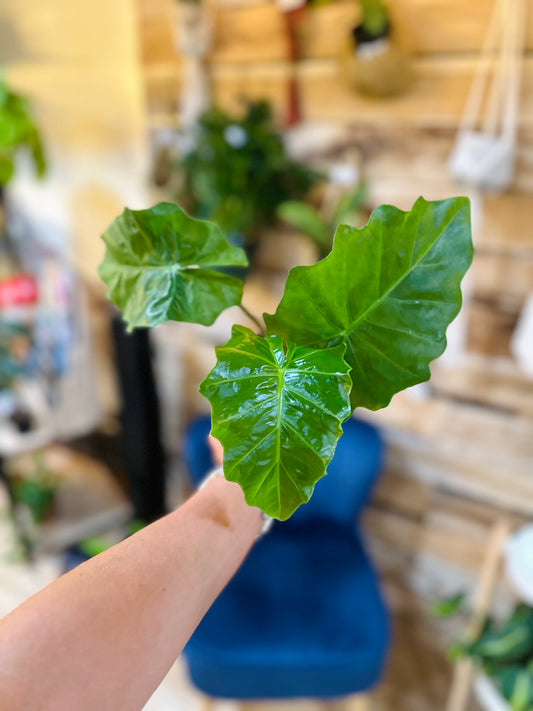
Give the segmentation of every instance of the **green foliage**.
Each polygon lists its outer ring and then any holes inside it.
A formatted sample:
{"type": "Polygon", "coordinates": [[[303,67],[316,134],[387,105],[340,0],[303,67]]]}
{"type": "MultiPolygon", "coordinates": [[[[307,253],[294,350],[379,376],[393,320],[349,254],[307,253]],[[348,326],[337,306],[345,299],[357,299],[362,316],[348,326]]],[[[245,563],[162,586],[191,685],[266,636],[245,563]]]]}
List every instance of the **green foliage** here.
{"type": "Polygon", "coordinates": [[[196,217],[213,220],[234,244],[255,242],[259,229],[274,223],[277,205],[286,200],[303,198],[319,176],[303,166],[288,159],[280,136],[274,129],[269,106],[264,102],[250,103],[243,118],[229,115],[218,109],[210,109],[200,118],[195,139],[196,148],[185,156],[180,166],[185,178],[184,190],[178,197],[196,217]]]}
{"type": "Polygon", "coordinates": [[[126,209],[110,226],[103,235],[107,248],[105,258],[99,269],[99,275],[109,288],[109,298],[122,310],[129,327],[155,326],[168,320],[195,322],[206,325],[212,324],[219,314],[228,307],[240,303],[242,295],[242,280],[215,270],[227,266],[247,266],[247,260],[243,250],[228,243],[216,225],[193,219],[173,203],[161,203],[150,209],[137,211],[126,209]]]}
{"type": "Polygon", "coordinates": [[[342,432],[342,423],[350,414],[349,396],[351,388],[349,368],[343,359],[344,346],[327,349],[311,349],[284,343],[277,335],[261,338],[245,327],[234,326],[231,338],[226,345],[216,348],[218,363],[201,385],[200,392],[210,400],[213,413],[213,435],[224,444],[224,471],[226,478],[239,483],[249,504],[259,506],[265,513],[282,520],[288,518],[299,505],[309,500],[316,481],[325,474],[325,468],[333,455],[337,441],[342,432]]]}
{"type": "Polygon", "coordinates": [[[468,646],[468,655],[478,658],[482,662],[490,662],[495,660],[499,663],[517,662],[525,658],[533,657],[533,609],[525,605],[520,605],[509,619],[502,624],[498,624],[490,620],[479,636],[468,646]]]}
{"type": "Polygon", "coordinates": [[[27,100],[9,89],[0,74],[0,186],[7,184],[13,176],[15,156],[17,151],[22,148],[28,149],[32,156],[36,171],[39,177],[43,175],[46,167],[42,144],[39,134],[30,113],[27,100]]]}
{"type": "Polygon", "coordinates": [[[443,353],[446,345],[445,329],[459,312],[461,304],[460,282],[472,260],[469,203],[465,197],[428,203],[420,197],[409,213],[391,206],[383,205],[373,212],[367,225],[359,230],[342,224],[337,230],[332,252],[327,258],[312,266],[295,268],[290,271],[282,299],[275,314],[265,316],[268,332],[278,334],[296,343],[313,347],[324,347],[347,342],[346,360],[352,369],[352,407],[363,406],[373,410],[386,406],[396,392],[430,378],[429,362],[443,353]]]}
{"type": "Polygon", "coordinates": [[[383,0],[359,0],[362,12],[361,24],[365,31],[369,36],[378,38],[383,36],[389,23],[389,14],[383,0]]]}
{"type": "Polygon", "coordinates": [[[465,599],[465,593],[462,592],[437,602],[432,607],[432,613],[438,617],[448,617],[458,612],[463,606],[465,599]]]}
{"type": "Polygon", "coordinates": [[[512,711],[533,711],[533,608],[525,604],[519,604],[508,619],[498,622],[488,617],[478,632],[474,636],[469,632],[463,640],[454,644],[449,653],[450,658],[471,657],[486,675],[492,678],[502,695],[509,703],[512,711]]]}
{"type": "Polygon", "coordinates": [[[340,197],[330,214],[325,216],[316,208],[304,202],[291,200],[280,204],[277,210],[278,216],[287,223],[309,236],[318,246],[321,258],[328,255],[332,247],[333,236],[338,225],[343,224],[357,225],[360,221],[360,210],[364,203],[365,191],[364,185],[360,185],[356,191],[348,193],[340,197]]]}
{"type": "Polygon", "coordinates": [[[15,503],[27,507],[34,521],[38,523],[46,519],[53,505],[59,484],[59,479],[55,474],[47,469],[41,455],[35,455],[33,470],[27,475],[9,474],[11,494],[15,503]]]}
{"type": "MultiPolygon", "coordinates": [[[[235,327],[229,343],[217,349],[218,363],[201,386],[201,392],[212,402],[213,432],[224,446],[224,471],[227,478],[240,482],[248,502],[279,518],[286,518],[312,494],[314,483],[323,475],[341,432],[341,423],[358,404],[374,409],[385,406],[395,392],[429,378],[429,362],[445,350],[445,330],[461,306],[460,282],[472,258],[468,200],[461,198],[429,203],[420,198],[409,213],[387,205],[377,209],[364,229],[339,226],[332,253],[318,265],[291,269],[282,301],[274,315],[265,316],[269,333],[265,339],[242,327],[235,327]]],[[[226,307],[239,302],[241,293],[229,278],[205,267],[242,263],[241,252],[226,244],[216,226],[194,220],[174,205],[164,204],[139,212],[125,211],[104,234],[108,252],[99,273],[110,287],[109,296],[123,311],[130,326],[155,325],[169,319],[209,323],[226,307]]]]}

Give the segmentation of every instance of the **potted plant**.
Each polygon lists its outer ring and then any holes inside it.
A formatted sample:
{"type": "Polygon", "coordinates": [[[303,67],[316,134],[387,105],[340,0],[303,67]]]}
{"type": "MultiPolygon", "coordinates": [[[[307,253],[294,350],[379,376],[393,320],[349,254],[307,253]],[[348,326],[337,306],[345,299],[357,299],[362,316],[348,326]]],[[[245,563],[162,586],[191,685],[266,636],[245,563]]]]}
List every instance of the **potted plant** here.
{"type": "Polygon", "coordinates": [[[408,86],[410,79],[410,70],[406,53],[399,41],[387,7],[384,0],[359,0],[361,12],[361,20],[352,30],[345,54],[345,69],[350,82],[358,91],[376,96],[391,96],[403,92],[408,86]]]}
{"type": "Polygon", "coordinates": [[[194,148],[180,159],[179,166],[183,183],[178,193],[178,201],[195,217],[212,220],[221,228],[230,243],[253,251],[264,228],[271,226],[276,221],[278,205],[284,201],[302,199],[320,176],[306,167],[293,161],[287,156],[282,139],[274,128],[269,105],[263,101],[248,104],[244,117],[236,117],[216,108],[209,109],[199,119],[194,138],[194,148]]]}
{"type": "MultiPolygon", "coordinates": [[[[492,711],[498,709],[513,711],[533,711],[533,606],[520,602],[508,617],[502,620],[497,620],[489,616],[468,626],[462,639],[453,644],[448,651],[448,657],[454,661],[463,658],[471,658],[478,672],[478,676],[474,685],[475,692],[484,711],[492,711]]],[[[447,601],[443,601],[434,608],[434,612],[441,617],[453,614],[460,610],[464,601],[464,596],[458,595],[447,601]]]]}
{"type": "MultiPolygon", "coordinates": [[[[283,521],[311,496],[316,481],[325,475],[344,422],[359,405],[374,410],[387,406],[395,392],[430,378],[429,362],[444,352],[446,328],[461,309],[460,283],[472,259],[469,202],[464,197],[432,202],[419,198],[408,213],[387,204],[376,209],[363,229],[339,225],[330,255],[315,265],[294,267],[289,273],[282,298],[274,314],[264,314],[265,328],[256,317],[257,332],[235,324],[229,341],[216,349],[217,363],[199,388],[212,406],[212,434],[223,444],[225,477],[240,484],[248,503],[283,521]]],[[[241,306],[243,284],[240,278],[221,272],[220,267],[247,265],[244,251],[228,242],[217,225],[192,218],[174,203],[161,203],[148,210],[133,211],[126,208],[103,235],[107,252],[98,273],[109,288],[108,296],[121,309],[129,328],[156,326],[168,320],[211,324],[226,307],[241,306]]]]}

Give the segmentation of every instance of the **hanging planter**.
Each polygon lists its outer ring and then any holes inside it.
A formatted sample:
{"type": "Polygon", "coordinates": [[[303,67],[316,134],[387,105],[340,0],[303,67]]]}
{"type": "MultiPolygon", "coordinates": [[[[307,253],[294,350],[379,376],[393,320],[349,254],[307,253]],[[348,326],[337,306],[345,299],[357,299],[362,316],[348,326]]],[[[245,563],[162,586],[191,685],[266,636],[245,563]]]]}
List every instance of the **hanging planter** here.
{"type": "Polygon", "coordinates": [[[399,42],[387,9],[381,0],[360,0],[362,15],[361,22],[353,28],[344,57],[344,68],[350,83],[360,92],[376,96],[392,96],[402,93],[410,83],[411,75],[407,54],[399,42]]]}
{"type": "Polygon", "coordinates": [[[517,120],[520,97],[523,57],[524,51],[527,8],[525,0],[495,0],[492,17],[458,130],[455,144],[449,160],[449,169],[456,180],[486,191],[504,191],[510,187],[514,178],[517,147],[517,120]]]}

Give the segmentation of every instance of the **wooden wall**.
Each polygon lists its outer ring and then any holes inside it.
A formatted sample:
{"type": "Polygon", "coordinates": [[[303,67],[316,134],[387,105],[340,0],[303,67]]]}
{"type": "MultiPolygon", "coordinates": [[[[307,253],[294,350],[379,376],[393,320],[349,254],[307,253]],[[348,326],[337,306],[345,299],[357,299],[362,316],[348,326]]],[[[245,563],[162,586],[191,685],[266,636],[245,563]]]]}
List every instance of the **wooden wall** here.
{"type": "MultiPolygon", "coordinates": [[[[435,364],[431,384],[420,397],[408,392],[396,397],[388,410],[369,416],[385,430],[389,447],[388,475],[377,490],[374,506],[366,520],[375,537],[413,552],[419,550],[474,569],[478,565],[491,521],[504,511],[520,520],[533,516],[533,385],[510,355],[510,340],[527,293],[533,289],[533,2],[528,2],[527,46],[519,120],[520,147],[516,180],[509,192],[477,199],[476,255],[470,278],[471,293],[466,306],[467,350],[455,365],[435,364]]],[[[387,100],[366,98],[352,91],[341,74],[338,58],[347,33],[358,17],[355,0],[334,0],[331,4],[309,10],[301,29],[302,57],[296,69],[305,123],[323,124],[335,138],[323,148],[337,157],[353,145],[362,152],[371,206],[387,201],[407,209],[420,193],[433,200],[465,191],[450,179],[446,166],[493,5],[487,0],[389,0],[398,28],[412,55],[414,81],[405,95],[387,100]]],[[[278,116],[283,114],[289,68],[281,18],[273,2],[261,0],[212,0],[214,43],[209,63],[214,99],[225,108],[237,107],[241,96],[270,99],[278,116]]],[[[172,0],[138,0],[142,63],[149,125],[153,128],[176,125],[182,61],[174,46],[172,25],[175,8],[172,0]]]]}

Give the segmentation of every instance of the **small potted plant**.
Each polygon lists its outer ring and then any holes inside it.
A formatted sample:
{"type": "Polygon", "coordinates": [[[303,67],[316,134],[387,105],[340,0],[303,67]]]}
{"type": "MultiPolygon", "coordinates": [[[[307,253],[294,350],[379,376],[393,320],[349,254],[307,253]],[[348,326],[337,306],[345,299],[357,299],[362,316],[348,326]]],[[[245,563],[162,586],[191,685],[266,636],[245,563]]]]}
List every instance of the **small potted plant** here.
{"type": "Polygon", "coordinates": [[[222,230],[232,244],[245,248],[251,253],[257,244],[263,230],[276,222],[278,206],[284,201],[302,199],[320,176],[308,168],[291,160],[287,155],[281,137],[275,130],[269,105],[263,101],[249,104],[243,117],[236,117],[214,107],[204,113],[199,120],[195,134],[194,148],[181,159],[178,166],[182,175],[182,185],[177,199],[194,217],[213,220],[222,230]]]}
{"type": "Polygon", "coordinates": [[[399,41],[387,7],[383,0],[359,0],[361,11],[361,20],[352,30],[345,56],[345,67],[349,80],[358,91],[376,96],[392,96],[403,92],[408,86],[410,79],[410,70],[406,53],[399,41]]]}

